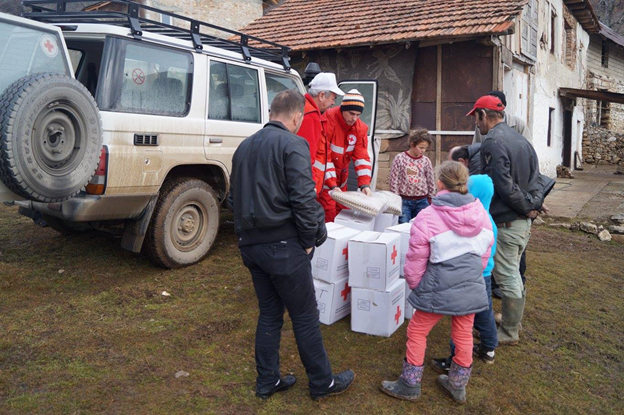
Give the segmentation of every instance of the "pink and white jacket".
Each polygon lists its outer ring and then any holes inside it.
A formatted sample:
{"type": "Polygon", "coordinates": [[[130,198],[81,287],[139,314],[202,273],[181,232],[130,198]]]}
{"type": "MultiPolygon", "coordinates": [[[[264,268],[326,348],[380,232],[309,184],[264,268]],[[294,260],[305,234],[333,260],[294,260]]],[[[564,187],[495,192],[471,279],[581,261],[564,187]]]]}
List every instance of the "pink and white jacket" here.
{"type": "Polygon", "coordinates": [[[494,236],[491,222],[480,201],[469,194],[463,195],[456,192],[441,191],[433,198],[432,205],[421,211],[413,223],[404,271],[406,280],[412,292],[407,299],[416,309],[431,313],[462,316],[483,311],[488,308],[488,299],[482,273],[489,259],[494,236]]]}

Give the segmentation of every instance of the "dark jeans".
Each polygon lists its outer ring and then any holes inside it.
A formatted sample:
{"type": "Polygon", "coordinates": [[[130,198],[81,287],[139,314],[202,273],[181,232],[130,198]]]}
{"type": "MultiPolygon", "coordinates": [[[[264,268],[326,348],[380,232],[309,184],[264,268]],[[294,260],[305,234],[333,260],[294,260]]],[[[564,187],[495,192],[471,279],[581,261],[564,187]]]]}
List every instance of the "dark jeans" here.
{"type": "MultiPolygon", "coordinates": [[[[526,279],[525,275],[526,267],[526,248],[525,250],[522,254],[519,267],[519,270],[521,277],[522,282],[524,287],[526,287],[526,279]]],[[[492,289],[498,288],[498,284],[496,283],[495,279],[492,279],[492,289]]]]}
{"type": "Polygon", "coordinates": [[[256,333],[255,350],[256,363],[258,375],[256,388],[260,393],[268,390],[280,380],[279,359],[279,349],[285,308],[289,312],[300,357],[308,375],[311,392],[325,392],[333,380],[329,359],[323,344],[310,262],[312,253],[308,256],[296,237],[279,242],[240,247],[243,263],[250,271],[258,300],[260,311],[256,333]]]}
{"type": "MultiPolygon", "coordinates": [[[[484,348],[490,351],[495,350],[498,344],[497,333],[497,329],[492,306],[491,284],[492,278],[490,277],[485,277],[484,279],[488,296],[489,306],[488,310],[475,314],[474,323],[474,328],[480,333],[480,341],[484,348]]],[[[451,356],[453,356],[455,351],[455,346],[452,339],[450,343],[451,351],[451,356]]]]}
{"type": "Polygon", "coordinates": [[[429,204],[426,198],[418,200],[407,199],[403,198],[402,201],[402,214],[399,218],[399,223],[408,223],[412,218],[416,217],[419,212],[429,206],[429,204]]]}

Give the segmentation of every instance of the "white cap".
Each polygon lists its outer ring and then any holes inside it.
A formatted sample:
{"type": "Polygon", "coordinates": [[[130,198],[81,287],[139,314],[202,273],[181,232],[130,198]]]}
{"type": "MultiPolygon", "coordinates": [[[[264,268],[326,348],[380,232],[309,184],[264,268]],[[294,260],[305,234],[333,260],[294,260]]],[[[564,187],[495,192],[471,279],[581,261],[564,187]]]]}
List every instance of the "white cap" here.
{"type": "Polygon", "coordinates": [[[340,96],[346,95],[338,86],[336,81],[336,77],[334,73],[324,72],[319,72],[313,79],[309,84],[310,88],[319,91],[330,91],[335,93],[340,96]]]}

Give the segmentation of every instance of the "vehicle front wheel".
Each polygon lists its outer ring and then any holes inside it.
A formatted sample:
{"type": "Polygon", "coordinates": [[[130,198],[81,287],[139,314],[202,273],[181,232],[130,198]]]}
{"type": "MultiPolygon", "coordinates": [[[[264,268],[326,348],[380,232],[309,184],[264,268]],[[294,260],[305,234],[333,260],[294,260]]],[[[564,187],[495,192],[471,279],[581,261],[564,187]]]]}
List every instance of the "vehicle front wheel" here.
{"type": "Polygon", "coordinates": [[[166,268],[178,268],[194,264],[204,259],[212,247],[218,233],[220,216],[220,205],[215,192],[206,182],[192,178],[178,178],[167,182],[163,185],[159,199],[153,213],[144,244],[144,252],[155,263],[166,268]]]}

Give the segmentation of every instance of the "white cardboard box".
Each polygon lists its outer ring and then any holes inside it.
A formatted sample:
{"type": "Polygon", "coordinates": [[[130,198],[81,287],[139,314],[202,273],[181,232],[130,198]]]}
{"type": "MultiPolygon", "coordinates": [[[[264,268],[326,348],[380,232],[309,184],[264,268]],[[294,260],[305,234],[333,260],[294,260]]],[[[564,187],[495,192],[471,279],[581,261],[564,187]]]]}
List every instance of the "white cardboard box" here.
{"type": "Polygon", "coordinates": [[[387,291],[400,277],[400,234],[391,232],[385,233],[366,231],[355,236],[348,242],[349,262],[349,283],[351,287],[366,288],[381,291],[387,291]]]}
{"type": "Polygon", "coordinates": [[[314,283],[316,295],[317,305],[319,312],[319,319],[322,324],[330,325],[351,313],[351,289],[348,284],[348,277],[334,283],[329,283],[315,279],[314,283]]]}
{"type": "Polygon", "coordinates": [[[314,278],[331,283],[342,279],[348,276],[348,240],[360,233],[360,231],[332,223],[327,224],[328,235],[327,240],[320,246],[316,248],[312,261],[312,274],[314,278]]]}
{"type": "Polygon", "coordinates": [[[352,209],[344,209],[334,218],[334,223],[338,224],[342,226],[363,231],[373,231],[375,224],[375,217],[360,212],[352,209]]]}
{"type": "Polygon", "coordinates": [[[403,324],[405,317],[405,280],[399,279],[392,285],[388,291],[378,291],[361,288],[352,288],[352,308],[351,327],[352,331],[374,335],[389,337],[403,324]]]}
{"type": "Polygon", "coordinates": [[[375,219],[374,231],[379,232],[383,232],[389,227],[394,226],[398,224],[398,216],[388,213],[380,213],[375,219]]]}
{"type": "Polygon", "coordinates": [[[406,254],[408,252],[409,246],[410,232],[412,227],[412,223],[406,223],[386,228],[386,232],[393,232],[401,234],[400,265],[400,276],[403,277],[404,275],[404,270],[406,254]]]}
{"type": "Polygon", "coordinates": [[[402,278],[401,279],[406,282],[405,283],[405,318],[407,319],[411,319],[415,310],[413,306],[408,302],[408,298],[412,291],[407,283],[407,281],[402,278]]]}

